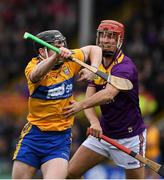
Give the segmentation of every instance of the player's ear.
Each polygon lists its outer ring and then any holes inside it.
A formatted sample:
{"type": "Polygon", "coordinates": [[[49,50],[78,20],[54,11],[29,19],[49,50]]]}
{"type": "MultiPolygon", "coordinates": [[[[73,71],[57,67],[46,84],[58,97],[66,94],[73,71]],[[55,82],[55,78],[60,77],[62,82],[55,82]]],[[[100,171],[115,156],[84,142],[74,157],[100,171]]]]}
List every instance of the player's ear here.
{"type": "Polygon", "coordinates": [[[43,57],[45,57],[45,52],[44,48],[39,48],[38,50],[39,54],[43,57]]]}

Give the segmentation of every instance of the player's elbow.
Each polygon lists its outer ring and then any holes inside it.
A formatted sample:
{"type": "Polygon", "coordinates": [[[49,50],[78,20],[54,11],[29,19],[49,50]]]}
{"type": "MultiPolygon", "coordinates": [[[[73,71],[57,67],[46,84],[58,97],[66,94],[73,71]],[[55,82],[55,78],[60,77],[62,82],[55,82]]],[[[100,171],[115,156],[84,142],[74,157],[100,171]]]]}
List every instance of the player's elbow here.
{"type": "Polygon", "coordinates": [[[33,72],[30,74],[30,78],[31,82],[35,83],[36,82],[37,82],[41,79],[42,75],[41,73],[33,72]]]}

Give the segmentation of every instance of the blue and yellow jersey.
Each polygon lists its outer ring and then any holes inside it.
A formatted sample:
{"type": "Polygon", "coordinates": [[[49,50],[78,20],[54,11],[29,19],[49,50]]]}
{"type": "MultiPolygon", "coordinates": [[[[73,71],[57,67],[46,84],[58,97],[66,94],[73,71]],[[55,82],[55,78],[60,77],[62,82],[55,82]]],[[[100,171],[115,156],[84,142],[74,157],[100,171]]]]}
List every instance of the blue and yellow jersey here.
{"type": "MultiPolygon", "coordinates": [[[[74,77],[80,69],[80,65],[74,62],[70,61],[63,63],[62,67],[56,70],[52,70],[40,81],[36,83],[32,83],[29,78],[30,72],[34,69],[38,62],[38,58],[33,58],[28,64],[25,70],[25,74],[28,82],[28,87],[30,95],[28,103],[29,111],[29,115],[28,113],[27,119],[30,123],[37,126],[43,131],[62,131],[67,129],[71,127],[75,118],[72,116],[67,119],[64,118],[62,114],[63,112],[63,108],[69,105],[70,101],[73,100],[73,83],[74,77]]],[[[74,57],[84,62],[84,56],[83,52],[79,49],[75,49],[73,56],[74,57]]]]}

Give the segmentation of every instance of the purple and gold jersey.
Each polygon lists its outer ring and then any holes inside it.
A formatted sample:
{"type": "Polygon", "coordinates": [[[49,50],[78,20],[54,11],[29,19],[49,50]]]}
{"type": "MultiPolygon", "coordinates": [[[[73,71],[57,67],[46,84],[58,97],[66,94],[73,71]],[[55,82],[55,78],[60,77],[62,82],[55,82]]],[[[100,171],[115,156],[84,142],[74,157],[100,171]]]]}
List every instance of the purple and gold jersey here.
{"type": "MultiPolygon", "coordinates": [[[[122,51],[119,51],[115,57],[113,58],[115,58],[112,64],[107,68],[105,68],[102,63],[99,67],[99,71],[100,70],[106,73],[110,73],[115,76],[124,78],[128,79],[132,82],[133,86],[133,89],[128,91],[120,91],[118,95],[114,98],[114,101],[105,104],[100,106],[102,114],[102,116],[100,122],[104,134],[112,138],[117,139],[131,137],[136,135],[139,134],[144,131],[145,127],[141,114],[139,106],[138,91],[138,75],[136,67],[130,58],[124,55],[122,51]]],[[[106,81],[99,77],[95,77],[94,82],[89,85],[89,86],[93,86],[96,88],[96,92],[101,90],[101,89],[105,88],[106,84],[106,81]]]]}
{"type": "MultiPolygon", "coordinates": [[[[69,105],[70,101],[73,100],[73,83],[74,77],[80,69],[80,65],[76,63],[69,61],[64,62],[61,68],[56,70],[52,70],[40,81],[36,83],[32,83],[29,78],[29,75],[32,70],[36,66],[38,62],[38,58],[33,58],[29,63],[25,69],[25,73],[28,83],[28,88],[30,93],[29,102],[28,100],[29,113],[27,119],[31,124],[36,126],[43,131],[62,131],[67,129],[71,127],[75,118],[72,116],[67,119],[64,118],[62,114],[63,112],[63,108],[69,105]]],[[[74,52],[73,57],[74,57],[84,62],[84,53],[79,49],[77,49],[72,51],[74,52]]]]}

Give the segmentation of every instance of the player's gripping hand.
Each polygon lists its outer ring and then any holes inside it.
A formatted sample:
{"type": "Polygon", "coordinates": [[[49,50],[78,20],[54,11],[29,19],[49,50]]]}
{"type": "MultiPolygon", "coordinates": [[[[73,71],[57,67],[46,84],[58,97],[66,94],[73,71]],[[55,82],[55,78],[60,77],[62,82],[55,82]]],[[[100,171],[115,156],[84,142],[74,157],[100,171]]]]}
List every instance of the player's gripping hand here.
{"type": "Polygon", "coordinates": [[[74,100],[73,99],[70,103],[70,105],[63,108],[64,112],[63,110],[63,115],[66,119],[67,118],[73,115],[82,110],[82,108],[81,103],[74,100]]]}
{"type": "Polygon", "coordinates": [[[95,124],[90,124],[92,125],[88,128],[87,129],[87,135],[91,135],[97,138],[101,139],[101,137],[103,133],[102,134],[102,129],[99,123],[93,123],[95,124]]]}
{"type": "Polygon", "coordinates": [[[70,50],[64,47],[60,47],[59,50],[60,48],[60,52],[59,57],[65,59],[69,58],[70,56],[71,58],[72,52],[70,50]]]}
{"type": "Polygon", "coordinates": [[[92,72],[85,68],[81,69],[83,70],[80,70],[79,74],[78,72],[79,77],[77,81],[92,81],[95,77],[96,75],[92,72]]]}

